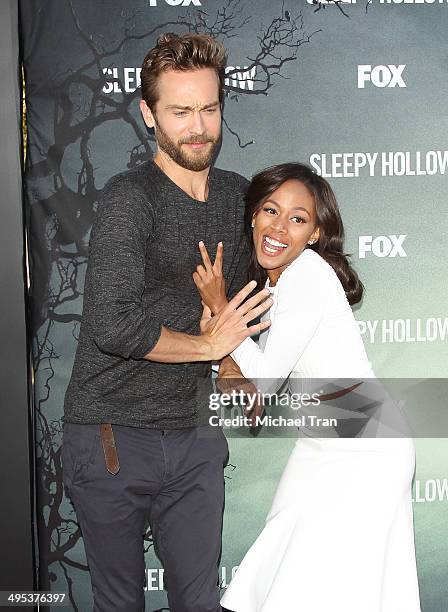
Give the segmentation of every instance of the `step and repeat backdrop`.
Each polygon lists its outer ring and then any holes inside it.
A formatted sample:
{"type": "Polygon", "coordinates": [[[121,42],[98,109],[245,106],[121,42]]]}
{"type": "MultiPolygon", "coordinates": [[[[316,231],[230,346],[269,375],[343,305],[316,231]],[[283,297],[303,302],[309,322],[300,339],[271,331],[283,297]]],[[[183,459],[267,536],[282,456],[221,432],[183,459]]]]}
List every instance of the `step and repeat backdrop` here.
{"type": "MultiPolygon", "coordinates": [[[[306,162],[330,181],[338,196],[346,230],[346,248],[366,287],[364,300],[355,313],[367,350],[378,375],[400,380],[407,389],[418,389],[426,379],[444,379],[448,361],[448,284],[446,280],[448,132],[446,105],[448,90],[448,3],[444,0],[354,0],[350,1],[258,0],[26,0],[21,2],[21,30],[26,89],[28,139],[26,185],[32,303],[36,459],[40,588],[68,592],[73,609],[83,611],[91,608],[91,587],[81,536],[72,507],[64,495],[61,478],[61,422],[63,403],[77,345],[90,231],[100,192],[108,178],[149,158],[155,151],[154,135],[146,130],[138,109],[141,61],[158,36],[165,31],[209,33],[223,42],[229,51],[222,147],[216,164],[249,177],[257,170],[276,163],[295,160],[306,162]]],[[[227,492],[220,580],[224,590],[241,559],[262,528],[277,483],[294,440],[264,437],[230,439],[230,463],[226,470],[227,492]]],[[[416,543],[423,612],[441,612],[448,609],[448,449],[443,437],[424,437],[416,430],[417,466],[414,489],[416,543]]],[[[145,534],[147,610],[167,610],[162,570],[153,550],[150,530],[145,534]]],[[[431,391],[427,385],[418,405],[420,424],[431,419],[431,391]]]]}

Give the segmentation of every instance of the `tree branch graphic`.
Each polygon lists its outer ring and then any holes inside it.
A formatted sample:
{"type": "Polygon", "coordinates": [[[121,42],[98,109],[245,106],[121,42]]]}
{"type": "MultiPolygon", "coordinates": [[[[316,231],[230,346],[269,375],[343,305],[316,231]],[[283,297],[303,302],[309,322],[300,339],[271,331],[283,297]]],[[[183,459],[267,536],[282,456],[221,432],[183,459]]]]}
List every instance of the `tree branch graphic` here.
{"type": "MultiPolygon", "coordinates": [[[[312,0],[311,5],[315,7],[313,12],[317,12],[327,8],[327,7],[331,5],[336,6],[341,14],[346,18],[350,18],[350,15],[344,10],[343,5],[345,4],[349,4],[348,2],[344,2],[344,0],[327,0],[327,2],[322,2],[322,0],[312,0]]],[[[365,0],[365,13],[367,13],[369,7],[373,2],[373,0],[365,0]]]]}

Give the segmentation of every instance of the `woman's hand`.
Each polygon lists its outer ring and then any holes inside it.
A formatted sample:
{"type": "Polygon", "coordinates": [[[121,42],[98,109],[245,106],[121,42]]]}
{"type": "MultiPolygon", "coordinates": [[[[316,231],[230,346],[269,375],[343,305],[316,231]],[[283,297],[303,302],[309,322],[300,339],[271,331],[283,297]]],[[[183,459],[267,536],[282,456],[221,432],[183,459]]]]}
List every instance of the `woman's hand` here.
{"type": "Polygon", "coordinates": [[[264,321],[248,327],[248,323],[255,319],[272,305],[273,300],[269,297],[269,289],[263,289],[250,298],[246,299],[256,286],[255,281],[251,281],[237,293],[227,305],[217,314],[213,316],[210,308],[203,301],[203,311],[200,323],[201,337],[204,342],[204,353],[210,361],[219,360],[229,354],[248,337],[265,329],[270,325],[270,320],[264,321]]]}
{"type": "Polygon", "coordinates": [[[239,367],[230,355],[228,355],[222,359],[219,366],[218,375],[216,382],[218,389],[222,392],[227,393],[234,389],[239,390],[244,382],[249,382],[243,375],[239,367]]]}
{"type": "Polygon", "coordinates": [[[221,393],[230,393],[233,391],[241,391],[245,394],[256,398],[252,409],[246,408],[244,414],[248,419],[251,428],[256,428],[259,424],[257,419],[262,417],[264,409],[260,396],[257,389],[251,380],[245,378],[242,373],[239,367],[229,354],[221,361],[216,382],[218,388],[221,393]]]}
{"type": "Polygon", "coordinates": [[[195,284],[200,294],[203,303],[207,305],[214,314],[219,313],[228,303],[226,296],[225,281],[222,271],[223,249],[222,241],[218,243],[216,256],[214,264],[212,265],[209,255],[204,243],[200,240],[199,247],[204,265],[198,265],[196,270],[192,276],[195,284]]]}

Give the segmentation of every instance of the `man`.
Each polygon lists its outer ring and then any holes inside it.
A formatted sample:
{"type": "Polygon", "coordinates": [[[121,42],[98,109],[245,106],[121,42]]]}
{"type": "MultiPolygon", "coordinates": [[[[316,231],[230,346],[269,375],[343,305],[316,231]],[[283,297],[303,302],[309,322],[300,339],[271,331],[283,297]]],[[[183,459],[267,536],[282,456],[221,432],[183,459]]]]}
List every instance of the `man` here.
{"type": "Polygon", "coordinates": [[[246,300],[256,283],[244,286],[248,262],[243,237],[243,192],[247,182],[241,176],[212,167],[212,160],[220,141],[225,61],[225,49],[209,36],[165,34],[145,57],[142,68],[142,115],[147,126],[154,129],[158,149],[154,159],[112,178],[105,186],[92,230],[79,344],[64,406],[63,462],[65,488],[74,505],[82,532],[91,575],[95,612],[137,612],[144,608],[144,569],[143,536],[146,520],[150,523],[155,549],[163,564],[171,612],[216,612],[220,609],[217,585],[224,491],[223,469],[229,451],[222,430],[208,426],[207,390],[211,391],[211,362],[229,354],[244,338],[265,328],[268,324],[246,325],[270,306],[265,289],[246,300]],[[201,261],[198,243],[202,239],[212,253],[219,241],[224,242],[224,276],[229,282],[227,296],[234,299],[214,315],[202,305],[191,274],[201,261]]]}

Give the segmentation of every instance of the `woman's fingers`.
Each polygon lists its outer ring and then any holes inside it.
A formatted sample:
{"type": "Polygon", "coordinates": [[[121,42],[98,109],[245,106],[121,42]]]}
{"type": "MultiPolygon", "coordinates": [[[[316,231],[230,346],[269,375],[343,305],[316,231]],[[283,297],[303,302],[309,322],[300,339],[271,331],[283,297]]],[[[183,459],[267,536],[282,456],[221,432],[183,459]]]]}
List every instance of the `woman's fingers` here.
{"type": "Polygon", "coordinates": [[[215,273],[216,274],[221,275],[222,273],[223,251],[223,243],[219,241],[217,248],[217,250],[214,264],[213,265],[213,269],[215,273]]]}
{"type": "Polygon", "coordinates": [[[199,276],[203,282],[206,282],[208,278],[208,274],[207,270],[203,266],[199,264],[196,269],[196,271],[199,276]]]}
{"type": "Polygon", "coordinates": [[[217,246],[215,261],[212,266],[211,260],[206,247],[203,241],[199,241],[199,247],[202,258],[205,268],[206,273],[209,273],[213,271],[216,275],[222,275],[223,250],[223,243],[220,241],[217,246]]]}
{"type": "Polygon", "coordinates": [[[213,268],[208,252],[202,239],[199,243],[199,248],[205,268],[207,272],[211,271],[213,268]]]}

